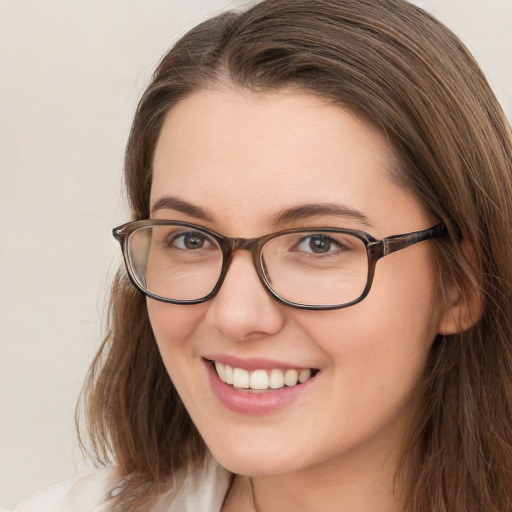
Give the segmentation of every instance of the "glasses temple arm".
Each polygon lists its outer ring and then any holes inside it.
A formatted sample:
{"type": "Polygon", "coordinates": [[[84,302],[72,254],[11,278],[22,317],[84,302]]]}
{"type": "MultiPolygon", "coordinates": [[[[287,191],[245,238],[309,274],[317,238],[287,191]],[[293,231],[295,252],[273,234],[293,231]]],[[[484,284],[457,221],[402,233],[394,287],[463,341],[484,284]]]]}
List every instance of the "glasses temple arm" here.
{"type": "Polygon", "coordinates": [[[395,235],[381,240],[382,248],[382,257],[386,255],[403,249],[423,241],[432,239],[444,235],[447,231],[446,227],[444,223],[439,223],[439,224],[421,231],[414,232],[401,235],[395,235]]]}

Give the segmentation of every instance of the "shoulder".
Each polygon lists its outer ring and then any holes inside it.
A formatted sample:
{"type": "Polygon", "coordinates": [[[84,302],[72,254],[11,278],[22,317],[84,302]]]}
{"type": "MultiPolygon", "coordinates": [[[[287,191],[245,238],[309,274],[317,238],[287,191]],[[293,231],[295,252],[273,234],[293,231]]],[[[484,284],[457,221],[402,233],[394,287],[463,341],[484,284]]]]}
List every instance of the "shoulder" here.
{"type": "Polygon", "coordinates": [[[105,507],[119,483],[121,479],[113,469],[101,469],[81,474],[75,477],[42,489],[32,494],[20,502],[11,512],[100,512],[105,507]]]}
{"type": "Polygon", "coordinates": [[[220,512],[233,475],[214,460],[212,456],[207,456],[202,464],[180,472],[173,476],[167,487],[167,491],[162,493],[152,509],[152,512],[220,512]]]}
{"type": "MultiPolygon", "coordinates": [[[[111,499],[122,492],[123,480],[114,469],[102,469],[82,474],[70,479],[42,489],[27,497],[9,512],[106,512],[111,499]]],[[[197,467],[177,473],[170,478],[165,490],[151,507],[152,512],[218,512],[221,508],[232,478],[231,474],[210,457],[206,457],[205,461],[197,467]]]]}

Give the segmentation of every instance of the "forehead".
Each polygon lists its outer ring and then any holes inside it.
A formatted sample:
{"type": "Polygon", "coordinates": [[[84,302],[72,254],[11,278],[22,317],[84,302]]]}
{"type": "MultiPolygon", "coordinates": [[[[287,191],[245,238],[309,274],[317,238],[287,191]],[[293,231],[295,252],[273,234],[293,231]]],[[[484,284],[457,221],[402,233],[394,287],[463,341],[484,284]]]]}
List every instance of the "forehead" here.
{"type": "Polygon", "coordinates": [[[151,200],[152,205],[164,195],[170,194],[207,209],[215,215],[257,218],[274,215],[281,208],[303,203],[340,203],[350,208],[368,210],[373,216],[385,215],[389,208],[389,201],[397,201],[400,195],[407,196],[407,192],[392,182],[391,175],[395,160],[391,147],[383,134],[351,112],[310,94],[287,90],[269,93],[256,93],[244,90],[222,89],[200,91],[183,100],[167,114],[155,151],[151,200]]]}

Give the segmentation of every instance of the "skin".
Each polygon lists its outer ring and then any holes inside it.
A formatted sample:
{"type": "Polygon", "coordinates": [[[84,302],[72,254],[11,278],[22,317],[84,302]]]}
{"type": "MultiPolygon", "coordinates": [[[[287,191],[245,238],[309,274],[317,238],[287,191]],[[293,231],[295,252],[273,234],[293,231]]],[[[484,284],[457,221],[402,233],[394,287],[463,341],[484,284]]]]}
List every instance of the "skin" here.
{"type": "MultiPolygon", "coordinates": [[[[429,251],[430,240],[385,257],[378,264],[371,292],[360,304],[334,311],[305,311],[284,306],[272,298],[258,280],[249,252],[237,252],[220,293],[208,303],[189,306],[167,304],[148,299],[149,315],[163,361],[192,418],[215,458],[233,473],[252,476],[254,503],[249,478],[238,476],[225,502],[224,510],[257,510],[266,512],[282,510],[380,512],[399,510],[393,491],[393,477],[402,441],[414,404],[414,389],[423,371],[430,346],[440,329],[446,329],[446,313],[437,294],[438,280],[429,251]],[[298,400],[275,412],[261,415],[236,414],[221,404],[212,392],[203,357],[213,353],[245,358],[254,357],[284,361],[298,368],[316,368],[321,370],[298,400]]],[[[390,179],[395,158],[385,136],[350,112],[311,95],[288,90],[272,93],[256,93],[229,88],[199,91],[178,104],[168,114],[156,148],[151,205],[169,194],[203,209],[209,217],[166,207],[154,210],[151,217],[194,222],[227,236],[250,238],[293,227],[340,227],[364,230],[377,238],[423,229],[434,224],[412,195],[390,179]],[[336,203],[363,213],[365,220],[343,215],[319,215],[277,225],[272,221],[283,209],[308,204],[336,203]]]]}

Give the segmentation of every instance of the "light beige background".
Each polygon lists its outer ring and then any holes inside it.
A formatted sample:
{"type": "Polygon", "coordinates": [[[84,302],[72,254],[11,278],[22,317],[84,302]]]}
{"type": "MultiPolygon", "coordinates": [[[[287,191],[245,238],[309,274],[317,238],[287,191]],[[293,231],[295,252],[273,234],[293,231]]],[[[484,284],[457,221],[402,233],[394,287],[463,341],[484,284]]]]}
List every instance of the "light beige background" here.
{"type": "MultiPolygon", "coordinates": [[[[129,219],[121,195],[121,172],[124,147],[136,102],[161,55],[186,29],[223,8],[245,4],[237,0],[0,0],[0,365],[0,506],[10,506],[31,490],[67,476],[87,466],[76,444],[74,428],[74,406],[89,362],[100,342],[109,276],[119,263],[118,249],[110,234],[111,227],[129,219]]],[[[462,38],[481,63],[507,113],[512,120],[512,0],[431,0],[416,2],[436,14],[462,38]]]]}

